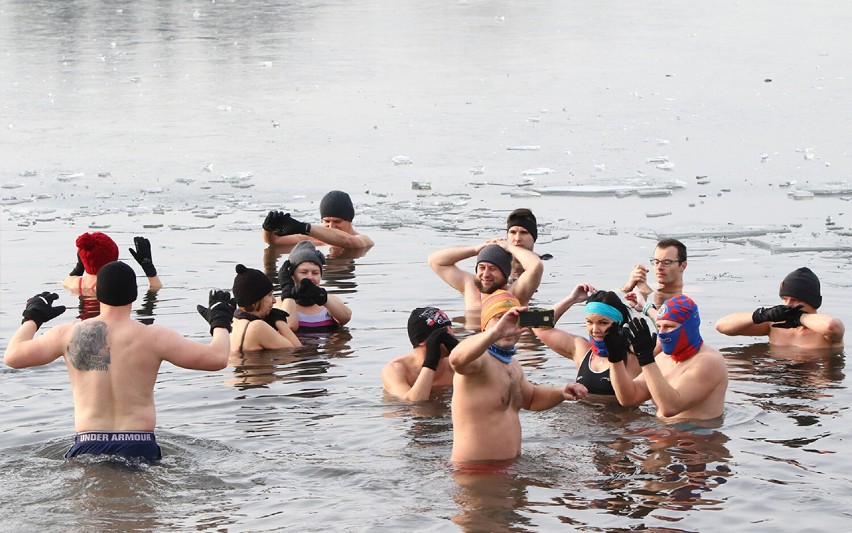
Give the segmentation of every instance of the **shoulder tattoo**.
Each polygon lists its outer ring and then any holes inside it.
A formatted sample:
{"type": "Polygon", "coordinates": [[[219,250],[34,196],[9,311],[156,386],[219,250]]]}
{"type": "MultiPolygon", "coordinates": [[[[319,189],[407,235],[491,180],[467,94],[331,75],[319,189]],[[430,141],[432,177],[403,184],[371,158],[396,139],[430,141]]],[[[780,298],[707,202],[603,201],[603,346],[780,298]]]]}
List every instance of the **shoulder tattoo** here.
{"type": "Polygon", "coordinates": [[[83,323],[75,329],[67,350],[73,367],[81,371],[107,371],[110,363],[110,353],[107,341],[107,323],[96,321],[87,324],[83,323]]]}

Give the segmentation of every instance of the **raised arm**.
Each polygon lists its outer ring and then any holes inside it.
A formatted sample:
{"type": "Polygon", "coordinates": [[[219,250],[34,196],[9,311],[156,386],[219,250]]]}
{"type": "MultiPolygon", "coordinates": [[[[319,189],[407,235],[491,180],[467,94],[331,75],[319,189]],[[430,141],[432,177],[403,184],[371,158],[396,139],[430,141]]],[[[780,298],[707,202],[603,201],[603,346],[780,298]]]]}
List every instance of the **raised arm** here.
{"type": "Polygon", "coordinates": [[[501,246],[516,259],[523,266],[524,271],[512,285],[511,292],[519,301],[523,305],[527,305],[539,286],[542,278],[544,268],[540,256],[534,252],[519,246],[514,245],[501,238],[501,246]]]}
{"type": "Polygon", "coordinates": [[[769,322],[755,323],[752,319],[752,313],[748,312],[736,312],[721,317],[716,323],[715,327],[717,331],[725,335],[732,336],[764,336],[769,334],[771,325],[769,322]]]}
{"type": "Polygon", "coordinates": [[[428,263],[431,269],[446,283],[464,295],[468,283],[472,283],[475,278],[474,274],[464,271],[457,266],[457,262],[476,256],[485,244],[484,243],[476,246],[454,247],[441,250],[431,253],[428,257],[428,263]]]}
{"type": "Polygon", "coordinates": [[[352,233],[318,224],[305,223],[292,218],[289,213],[275,212],[270,212],[263,223],[264,239],[266,243],[275,245],[294,244],[309,237],[314,240],[344,249],[360,249],[372,247],[375,243],[367,236],[353,231],[352,233]]]}
{"type": "Polygon", "coordinates": [[[66,310],[65,306],[52,306],[53,302],[59,298],[56,293],[42,292],[29,299],[22,314],[24,320],[21,325],[9,340],[4,356],[4,363],[13,368],[24,368],[48,364],[64,354],[66,330],[73,325],[70,323],[59,325],[37,339],[34,336],[43,323],[52,319],[61,314],[66,310]]]}
{"type": "Polygon", "coordinates": [[[135,249],[131,248],[129,250],[131,254],[141,267],[148,279],[150,291],[157,291],[163,286],[162,282],[158,276],[156,267],[153,265],[150,241],[146,238],[137,235],[134,240],[135,249]]]}
{"type": "Polygon", "coordinates": [[[504,337],[518,335],[525,330],[517,326],[519,312],[528,309],[522,306],[512,308],[503,315],[496,325],[480,333],[465,338],[450,352],[449,361],[451,366],[455,372],[463,375],[472,374],[478,372],[483,364],[481,358],[491,344],[504,337]]]}

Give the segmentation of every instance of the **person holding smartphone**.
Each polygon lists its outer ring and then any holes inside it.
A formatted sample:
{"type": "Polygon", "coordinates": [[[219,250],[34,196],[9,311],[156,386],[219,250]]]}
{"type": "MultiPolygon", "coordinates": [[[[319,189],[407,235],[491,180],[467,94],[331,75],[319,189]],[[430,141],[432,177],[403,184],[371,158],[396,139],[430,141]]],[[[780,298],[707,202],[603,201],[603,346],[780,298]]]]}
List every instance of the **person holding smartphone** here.
{"type": "Polygon", "coordinates": [[[551,387],[532,384],[525,378],[523,368],[515,357],[517,339],[526,329],[518,326],[518,314],[525,309],[514,296],[503,290],[498,290],[483,300],[481,318],[482,332],[465,338],[450,352],[449,361],[454,372],[452,406],[453,442],[451,460],[457,463],[466,463],[476,461],[502,461],[514,459],[521,453],[521,427],[519,410],[541,411],[552,408],[566,400],[578,400],[586,395],[585,387],[577,383],[569,383],[563,387],[551,387]]]}
{"type": "MultiPolygon", "coordinates": [[[[614,398],[615,394],[610,375],[611,366],[604,340],[605,333],[611,328],[618,328],[630,320],[629,310],[616,293],[609,291],[597,291],[591,284],[578,284],[570,294],[554,305],[554,319],[558,320],[565,312],[576,304],[585,302],[585,320],[587,336],[574,335],[563,330],[554,328],[534,328],[533,331],[542,342],[557,353],[574,361],[577,366],[577,376],[576,381],[586,387],[590,395],[614,398]]],[[[640,375],[641,367],[635,357],[630,357],[626,363],[628,373],[633,377],[640,375]]]]}

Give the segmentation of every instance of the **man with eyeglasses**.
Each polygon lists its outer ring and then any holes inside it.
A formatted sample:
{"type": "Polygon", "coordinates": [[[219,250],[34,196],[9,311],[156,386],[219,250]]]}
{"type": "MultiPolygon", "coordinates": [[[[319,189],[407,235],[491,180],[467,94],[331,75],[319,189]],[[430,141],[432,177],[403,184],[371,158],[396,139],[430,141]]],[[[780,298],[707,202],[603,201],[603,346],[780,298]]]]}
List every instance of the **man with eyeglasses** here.
{"type": "Polygon", "coordinates": [[[650,259],[650,265],[653,270],[658,286],[656,293],[647,283],[647,274],[650,270],[640,262],[635,265],[628,280],[621,289],[625,294],[625,298],[630,306],[637,311],[641,312],[653,320],[656,318],[658,308],[665,300],[683,294],[683,272],[687,266],[687,252],[686,247],[681,241],[671,238],[659,240],[655,249],[653,258],[650,259]],[[653,292],[654,298],[648,298],[653,292]]]}

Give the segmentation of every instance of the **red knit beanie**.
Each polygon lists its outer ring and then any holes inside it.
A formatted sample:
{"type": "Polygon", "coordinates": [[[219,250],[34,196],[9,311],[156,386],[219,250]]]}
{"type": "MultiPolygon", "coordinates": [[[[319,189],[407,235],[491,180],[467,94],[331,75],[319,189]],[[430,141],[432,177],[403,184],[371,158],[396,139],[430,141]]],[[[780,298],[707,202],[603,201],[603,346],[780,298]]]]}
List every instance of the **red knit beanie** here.
{"type": "Polygon", "coordinates": [[[96,275],[101,268],[108,263],[118,260],[119,253],[117,245],[110,237],[103,233],[99,232],[85,233],[79,236],[76,241],[79,255],[85,270],[89,274],[96,275]]]}

